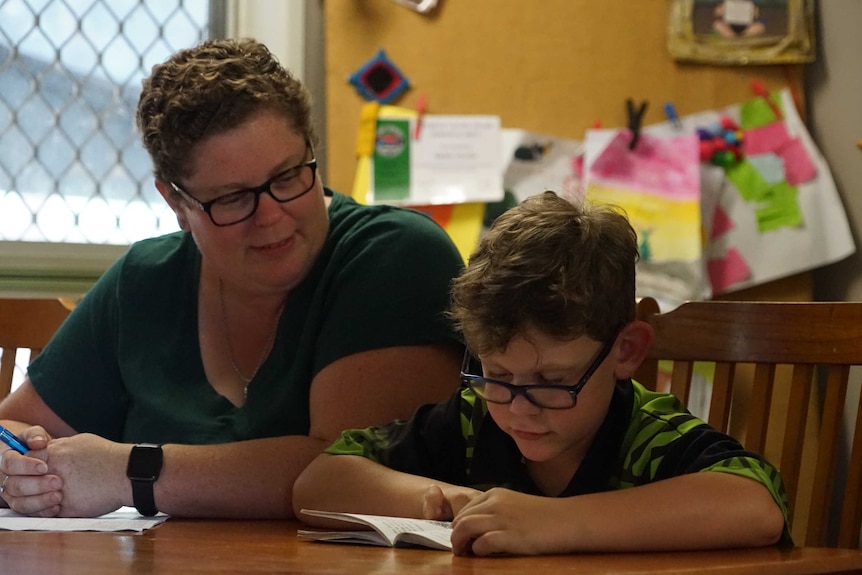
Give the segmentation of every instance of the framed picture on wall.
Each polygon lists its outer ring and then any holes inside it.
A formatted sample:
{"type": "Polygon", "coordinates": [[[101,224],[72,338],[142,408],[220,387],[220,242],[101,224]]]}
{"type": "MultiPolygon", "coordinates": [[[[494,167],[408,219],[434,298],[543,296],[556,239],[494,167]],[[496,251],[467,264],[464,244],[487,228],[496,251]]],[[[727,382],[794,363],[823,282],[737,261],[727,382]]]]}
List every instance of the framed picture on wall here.
{"type": "Polygon", "coordinates": [[[668,28],[668,50],[676,60],[724,65],[771,64],[812,62],[815,56],[813,0],[672,0],[668,28]]]}

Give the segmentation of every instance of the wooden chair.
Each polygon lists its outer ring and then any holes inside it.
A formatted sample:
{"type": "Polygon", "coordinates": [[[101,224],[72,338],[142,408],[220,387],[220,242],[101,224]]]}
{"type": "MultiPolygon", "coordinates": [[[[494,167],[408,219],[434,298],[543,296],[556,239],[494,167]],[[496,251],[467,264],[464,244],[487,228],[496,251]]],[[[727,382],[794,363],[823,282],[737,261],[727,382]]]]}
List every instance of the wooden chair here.
{"type": "Polygon", "coordinates": [[[654,390],[659,384],[661,374],[670,371],[669,391],[688,403],[695,362],[706,362],[714,368],[707,421],[714,427],[738,438],[746,448],[767,455],[780,469],[790,498],[794,538],[799,545],[857,548],[862,524],[862,417],[857,417],[854,430],[844,437],[845,405],[851,366],[862,365],[862,302],[775,303],[715,301],[686,303],[672,311],[660,314],[656,300],[647,297],[638,302],[637,317],[649,323],[656,332],[655,343],[635,379],[654,390]],[[838,454],[847,445],[853,445],[847,465],[842,465],[838,454]],[[767,437],[776,438],[776,456],[768,455],[767,437]],[[830,519],[830,506],[839,519],[830,519]],[[804,517],[804,525],[796,524],[804,517]]]}
{"type": "Polygon", "coordinates": [[[70,312],[69,307],[57,299],[0,299],[0,353],[0,400],[10,394],[18,349],[30,349],[30,362],[37,356],[48,342],[53,334],[70,312]]]}

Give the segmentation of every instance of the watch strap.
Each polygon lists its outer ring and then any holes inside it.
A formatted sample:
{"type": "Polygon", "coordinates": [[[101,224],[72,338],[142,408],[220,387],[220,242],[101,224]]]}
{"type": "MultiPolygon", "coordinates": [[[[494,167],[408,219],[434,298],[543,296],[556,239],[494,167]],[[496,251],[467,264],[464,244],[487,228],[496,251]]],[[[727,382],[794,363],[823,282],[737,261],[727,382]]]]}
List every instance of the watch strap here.
{"type": "Polygon", "coordinates": [[[154,498],[154,480],[140,480],[132,479],[131,482],[133,499],[134,505],[137,510],[142,516],[149,517],[155,516],[158,512],[154,498]]]}
{"type": "Polygon", "coordinates": [[[141,515],[149,517],[154,516],[158,513],[154,497],[154,484],[160,474],[163,462],[162,445],[144,443],[133,446],[130,452],[127,470],[127,475],[131,482],[133,503],[135,507],[141,515]]]}

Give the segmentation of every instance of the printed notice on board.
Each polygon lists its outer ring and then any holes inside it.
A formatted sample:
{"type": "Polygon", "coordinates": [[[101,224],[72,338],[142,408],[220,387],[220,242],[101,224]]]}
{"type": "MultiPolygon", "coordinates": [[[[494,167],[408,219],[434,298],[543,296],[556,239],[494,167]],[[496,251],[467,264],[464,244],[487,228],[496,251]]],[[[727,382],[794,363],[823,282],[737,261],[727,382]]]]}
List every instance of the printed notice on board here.
{"type": "Polygon", "coordinates": [[[501,158],[502,134],[498,116],[449,115],[428,115],[423,117],[398,120],[378,120],[374,157],[372,202],[407,205],[434,205],[473,202],[496,202],[503,198],[503,168],[501,158]]]}

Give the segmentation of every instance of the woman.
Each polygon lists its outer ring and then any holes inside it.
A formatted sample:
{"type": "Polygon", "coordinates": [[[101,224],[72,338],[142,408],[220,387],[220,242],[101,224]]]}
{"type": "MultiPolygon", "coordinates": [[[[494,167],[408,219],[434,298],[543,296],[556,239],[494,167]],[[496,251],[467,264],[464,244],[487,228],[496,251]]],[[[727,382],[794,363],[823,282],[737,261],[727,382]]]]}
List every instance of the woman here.
{"type": "Polygon", "coordinates": [[[292,484],[301,469],[343,430],[409,416],[418,405],[442,399],[456,386],[461,346],[442,315],[448,300],[448,283],[461,270],[461,258],[444,231],[420,213],[384,206],[362,206],[323,187],[316,169],[308,94],[263,45],[251,40],[209,41],[174,55],[144,82],[136,119],[154,166],[155,186],[176,214],[182,231],[135,244],[88,293],[31,367],[25,384],[0,404],[0,422],[21,437],[32,451],[23,455],[6,450],[0,459],[0,493],[9,506],[20,513],[44,516],[94,516],[133,503],[143,514],[237,517],[290,517],[292,484]]]}

